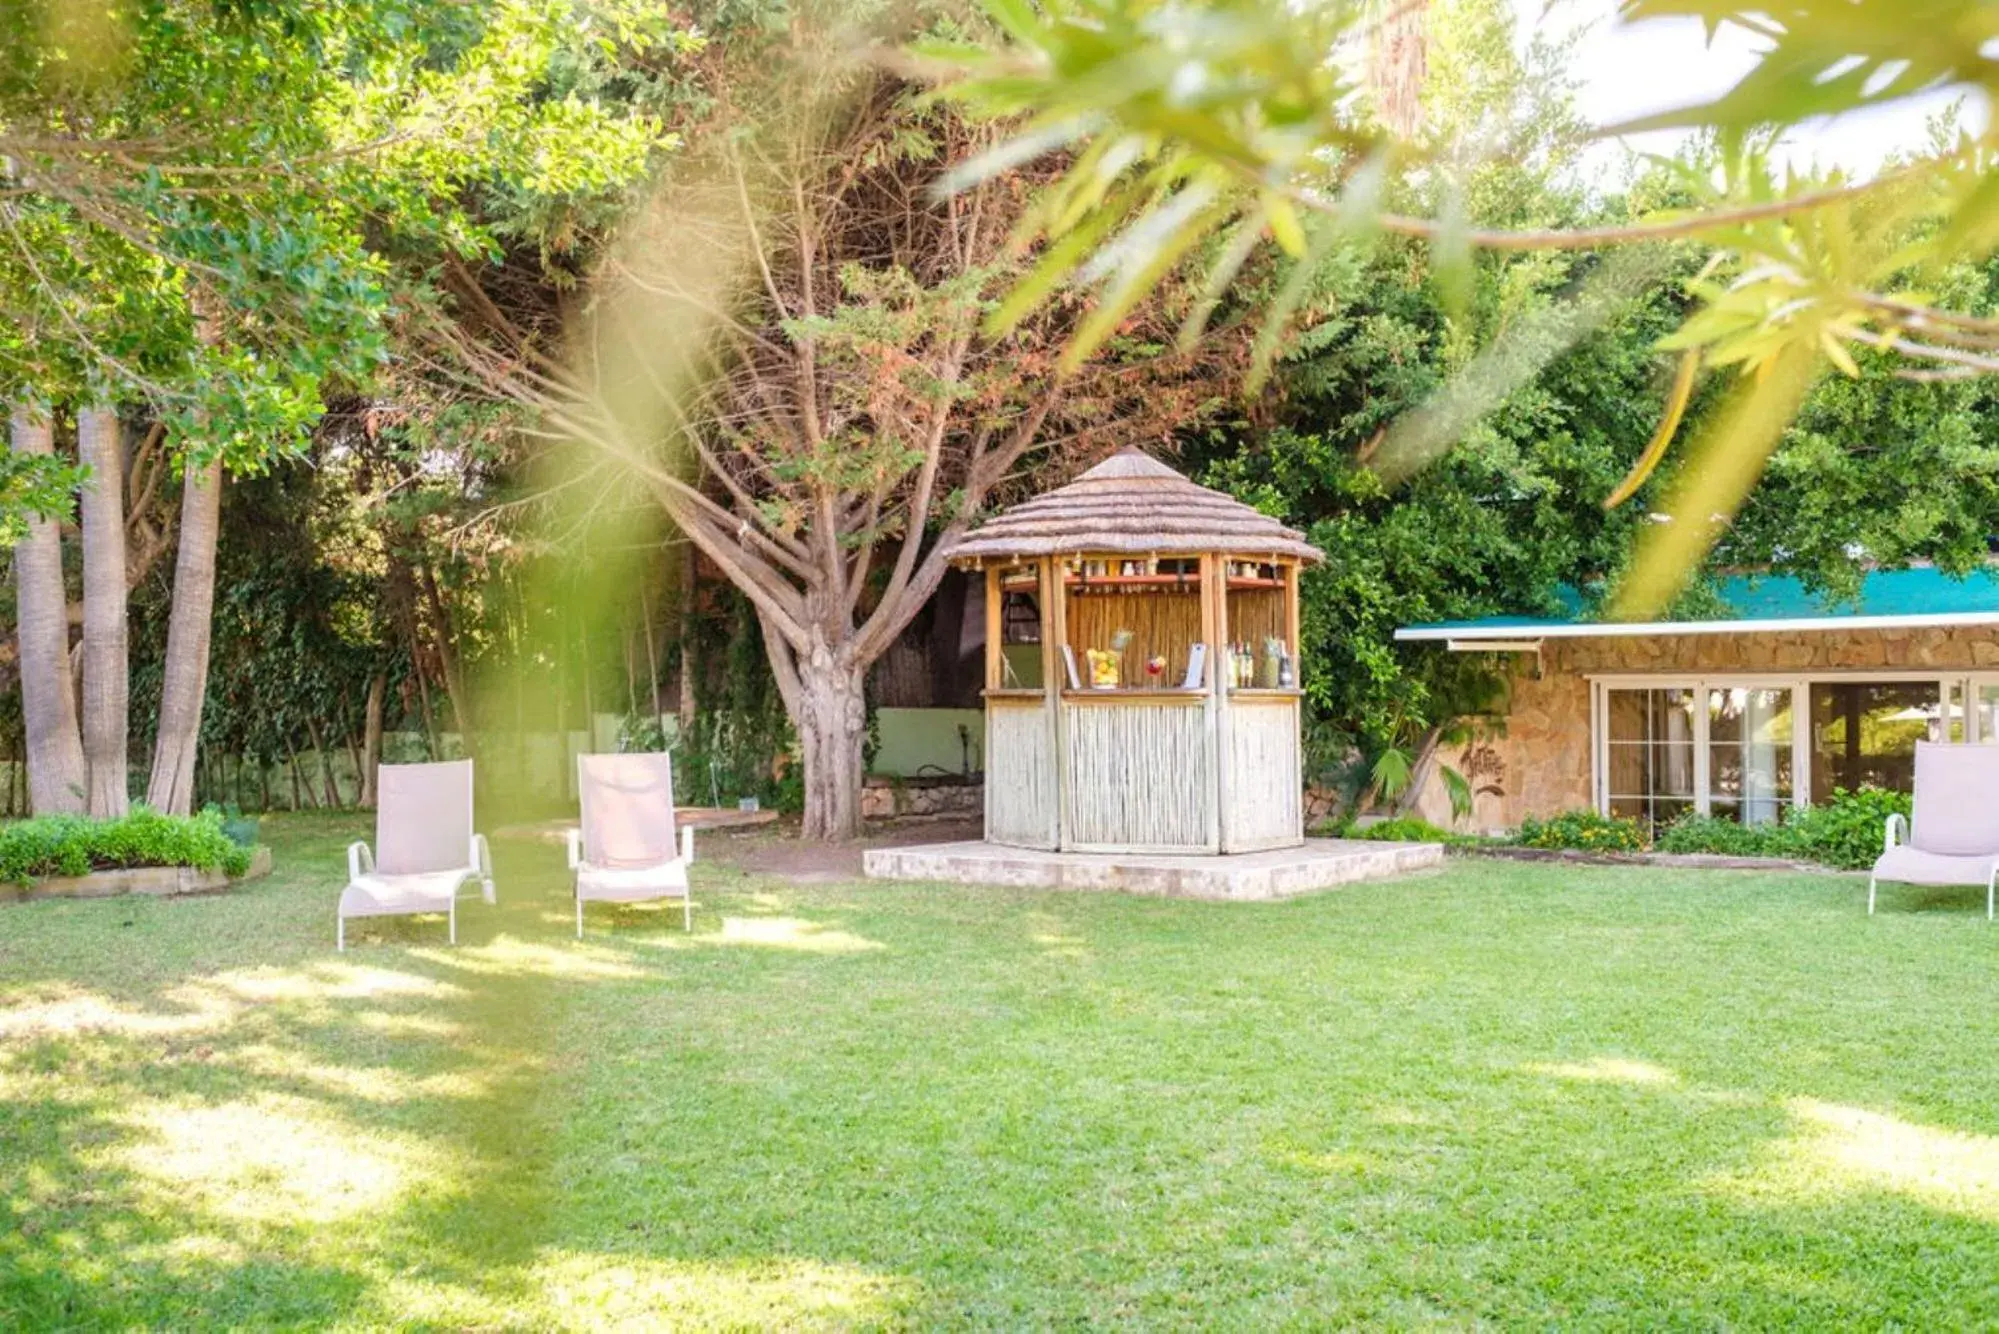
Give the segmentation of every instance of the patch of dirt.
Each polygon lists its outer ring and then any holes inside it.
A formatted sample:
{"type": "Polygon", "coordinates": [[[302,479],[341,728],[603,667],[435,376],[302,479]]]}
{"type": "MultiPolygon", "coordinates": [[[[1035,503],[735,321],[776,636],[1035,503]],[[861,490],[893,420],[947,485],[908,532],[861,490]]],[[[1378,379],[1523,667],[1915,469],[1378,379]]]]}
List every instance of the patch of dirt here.
{"type": "Polygon", "coordinates": [[[862,840],[836,844],[808,843],[798,837],[796,821],[788,820],[775,829],[705,831],[696,835],[696,860],[732,866],[746,873],[778,876],[797,884],[849,883],[862,877],[862,851],[871,847],[974,840],[982,836],[982,821],[942,816],[934,819],[910,819],[871,826],[862,840]]]}

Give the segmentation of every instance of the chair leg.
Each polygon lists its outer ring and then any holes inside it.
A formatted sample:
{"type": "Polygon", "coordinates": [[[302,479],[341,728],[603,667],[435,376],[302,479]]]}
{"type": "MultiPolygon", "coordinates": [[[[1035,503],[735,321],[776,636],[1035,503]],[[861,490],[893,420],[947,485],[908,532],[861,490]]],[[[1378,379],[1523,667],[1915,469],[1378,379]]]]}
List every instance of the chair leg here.
{"type": "Polygon", "coordinates": [[[337,914],[336,921],[336,952],[344,952],[344,915],[337,914]]]}
{"type": "Polygon", "coordinates": [[[583,901],[578,893],[575,899],[576,915],[576,938],[580,941],[583,937],[583,901]]]}
{"type": "Polygon", "coordinates": [[[448,943],[456,945],[456,899],[455,894],[448,911],[448,943]]]}
{"type": "Polygon", "coordinates": [[[1868,914],[1873,915],[1875,911],[1876,889],[1877,882],[1874,876],[1870,876],[1868,899],[1868,914]]]}
{"type": "Polygon", "coordinates": [[[1995,905],[1995,894],[1999,892],[1999,867],[1995,869],[1988,879],[1988,922],[1994,921],[1995,905]]]}

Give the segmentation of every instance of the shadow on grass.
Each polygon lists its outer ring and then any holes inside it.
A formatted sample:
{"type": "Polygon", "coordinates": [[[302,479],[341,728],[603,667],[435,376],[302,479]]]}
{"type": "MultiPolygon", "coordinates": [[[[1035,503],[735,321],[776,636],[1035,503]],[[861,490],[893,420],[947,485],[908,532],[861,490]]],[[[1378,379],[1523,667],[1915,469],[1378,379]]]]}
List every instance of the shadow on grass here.
{"type": "MultiPolygon", "coordinates": [[[[335,891],[304,876],[228,906],[271,919],[222,970],[191,974],[168,965],[121,970],[115,954],[86,969],[54,968],[0,989],[0,1325],[8,1328],[425,1322],[452,1325],[579,1323],[614,1317],[645,1293],[715,1312],[761,1311],[776,1324],[810,1311],[865,1313],[874,1276],[780,1257],[677,1267],[656,1262],[600,1283],[583,1257],[563,1252],[550,1215],[570,1050],[562,1016],[578,988],[644,975],[623,953],[554,936],[546,928],[555,877],[518,873],[498,908],[464,912],[459,947],[444,945],[441,920],[371,923],[344,956],[318,946],[335,891]]],[[[112,936],[114,951],[145,951],[144,931],[112,936]]],[[[63,919],[102,929],[109,919],[69,913],[63,919]]]]}
{"type": "Polygon", "coordinates": [[[391,923],[339,957],[326,938],[336,884],[304,875],[181,916],[141,907],[137,929],[9,967],[0,1006],[0,1325],[420,1324],[457,1326],[1290,1324],[1982,1324],[1999,1316],[1989,1261],[1999,1214],[1999,1139],[1974,1126],[1994,1083],[1972,1043],[1923,1047],[1950,1013],[1980,1001],[1971,936],[1919,921],[1898,939],[1849,914],[1699,881],[1685,904],[1654,893],[1637,921],[1614,876],[1565,897],[1543,871],[1519,872],[1466,917],[1467,884],[1445,880],[1268,908],[927,889],[802,891],[758,880],[723,895],[697,880],[697,932],[682,934],[677,909],[604,911],[575,944],[558,856],[502,851],[500,909],[468,909],[454,950],[433,922],[391,923]],[[1964,1128],[1901,1103],[1963,1070],[1964,1128]],[[1898,976],[1924,987],[1858,1006],[1855,988],[1898,976]],[[1923,948],[1955,951],[1919,975],[1923,948]]]}

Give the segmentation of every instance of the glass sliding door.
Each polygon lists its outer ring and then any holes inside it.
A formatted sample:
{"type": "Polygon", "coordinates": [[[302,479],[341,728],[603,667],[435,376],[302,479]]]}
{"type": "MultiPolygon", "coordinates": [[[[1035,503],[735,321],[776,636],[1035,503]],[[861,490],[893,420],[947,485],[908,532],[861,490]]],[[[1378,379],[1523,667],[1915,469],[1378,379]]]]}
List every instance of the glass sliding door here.
{"type": "Polygon", "coordinates": [[[1610,814],[1635,818],[1658,828],[1695,804],[1695,691],[1689,687],[1605,690],[1606,797],[1610,814]]]}
{"type": "Polygon", "coordinates": [[[1895,682],[1814,682],[1811,686],[1812,801],[1828,801],[1835,789],[1855,790],[1868,785],[1906,792],[1912,788],[1915,743],[1920,740],[1943,739],[1949,735],[1940,680],[1895,682]]]}
{"type": "Polygon", "coordinates": [[[1745,824],[1768,824],[1780,821],[1795,798],[1793,690],[1789,687],[1717,686],[1706,691],[1709,814],[1745,824]]]}

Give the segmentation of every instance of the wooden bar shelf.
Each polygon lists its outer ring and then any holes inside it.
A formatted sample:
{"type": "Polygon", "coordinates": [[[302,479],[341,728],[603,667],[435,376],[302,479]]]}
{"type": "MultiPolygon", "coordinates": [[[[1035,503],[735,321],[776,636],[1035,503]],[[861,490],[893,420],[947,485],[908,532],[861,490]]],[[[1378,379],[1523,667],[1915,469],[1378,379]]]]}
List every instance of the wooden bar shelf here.
{"type": "Polygon", "coordinates": [[[1142,703],[1150,701],[1178,703],[1199,703],[1208,693],[1206,689],[1156,688],[1143,687],[1065,688],[1061,693],[1064,702],[1086,702],[1095,701],[1131,703],[1142,703]]]}
{"type": "Polygon", "coordinates": [[[1201,578],[1198,574],[1110,575],[1089,577],[1071,574],[1064,578],[1064,589],[1085,591],[1095,588],[1166,588],[1183,587],[1189,592],[1198,592],[1201,578]]]}

